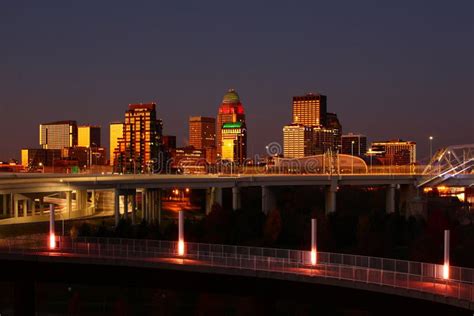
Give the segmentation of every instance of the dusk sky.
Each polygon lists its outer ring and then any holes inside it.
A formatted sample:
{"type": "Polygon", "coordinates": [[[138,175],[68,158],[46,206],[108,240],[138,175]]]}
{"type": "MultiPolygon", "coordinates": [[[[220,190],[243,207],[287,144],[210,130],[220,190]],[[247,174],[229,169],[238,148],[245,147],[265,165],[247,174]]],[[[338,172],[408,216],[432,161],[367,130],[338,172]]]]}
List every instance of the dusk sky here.
{"type": "Polygon", "coordinates": [[[164,134],[176,135],[181,146],[186,143],[188,127],[187,120],[190,115],[215,116],[222,97],[229,87],[236,89],[246,110],[249,142],[249,154],[263,153],[265,145],[282,139],[282,126],[291,122],[291,97],[309,92],[319,92],[328,96],[328,111],[338,113],[344,132],[366,133],[370,141],[398,138],[417,141],[419,158],[428,155],[428,135],[434,135],[434,147],[474,142],[474,1],[270,1],[263,3],[252,1],[18,1],[1,1],[0,15],[0,159],[19,158],[21,147],[38,147],[38,124],[51,121],[68,120],[101,125],[104,146],[108,147],[108,122],[122,120],[128,103],[157,102],[159,116],[164,121],[164,134]]]}

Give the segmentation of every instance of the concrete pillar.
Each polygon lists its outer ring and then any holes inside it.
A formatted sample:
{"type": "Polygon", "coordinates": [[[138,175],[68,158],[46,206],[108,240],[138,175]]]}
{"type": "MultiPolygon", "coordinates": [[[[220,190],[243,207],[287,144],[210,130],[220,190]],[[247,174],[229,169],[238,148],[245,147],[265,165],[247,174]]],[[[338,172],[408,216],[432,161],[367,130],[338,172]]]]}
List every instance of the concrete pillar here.
{"type": "Polygon", "coordinates": [[[94,214],[96,211],[96,190],[92,190],[91,193],[91,214],[94,214]]]}
{"type": "Polygon", "coordinates": [[[17,218],[18,218],[19,212],[19,202],[17,198],[16,197],[15,195],[14,200],[14,217],[17,218]]]}
{"type": "Polygon", "coordinates": [[[394,184],[390,184],[387,186],[386,195],[386,213],[389,214],[390,214],[395,212],[395,191],[396,185],[394,184]]]}
{"type": "Polygon", "coordinates": [[[136,192],[135,190],[131,196],[132,208],[131,213],[132,211],[132,224],[135,225],[137,220],[136,207],[136,192]]]}
{"type": "Polygon", "coordinates": [[[146,220],[147,216],[146,215],[146,189],[143,189],[141,192],[141,217],[146,220]]]}
{"type": "Polygon", "coordinates": [[[7,212],[8,208],[7,210],[8,195],[4,194],[2,196],[2,212],[3,216],[7,216],[7,212]]]}
{"type": "Polygon", "coordinates": [[[31,206],[32,216],[35,216],[36,214],[36,203],[35,199],[32,199],[31,202],[31,206]]]}
{"type": "Polygon", "coordinates": [[[162,203],[162,189],[158,189],[155,191],[156,197],[156,221],[157,219],[159,226],[161,223],[162,203]]]}
{"type": "Polygon", "coordinates": [[[71,218],[72,206],[71,192],[69,191],[67,191],[66,194],[66,209],[68,216],[69,220],[71,218]]]}
{"type": "Polygon", "coordinates": [[[125,193],[123,197],[124,205],[124,218],[127,219],[128,219],[128,204],[129,198],[128,193],[125,193]]]}
{"type": "Polygon", "coordinates": [[[214,204],[218,204],[222,206],[222,188],[212,187],[206,190],[206,215],[208,215],[212,210],[212,208],[214,204]]]}
{"type": "Polygon", "coordinates": [[[120,191],[117,189],[115,189],[114,192],[114,210],[115,226],[117,226],[120,220],[120,191]]]}
{"type": "Polygon", "coordinates": [[[267,214],[271,211],[276,207],[275,195],[274,194],[269,186],[262,186],[262,213],[267,214]]]}
{"type": "Polygon", "coordinates": [[[147,193],[148,195],[147,199],[148,213],[148,218],[149,222],[153,222],[154,220],[154,209],[155,205],[154,196],[154,191],[152,188],[150,191],[149,189],[147,193]]]}
{"type": "Polygon", "coordinates": [[[326,186],[325,193],[325,211],[326,215],[331,213],[336,212],[336,201],[337,185],[337,181],[332,181],[330,185],[326,186]]]}
{"type": "Polygon", "coordinates": [[[44,206],[41,199],[40,200],[39,205],[40,211],[40,215],[43,215],[43,212],[44,206]]]}
{"type": "Polygon", "coordinates": [[[23,211],[23,216],[26,217],[27,217],[28,213],[28,201],[29,200],[25,199],[21,202],[23,202],[23,207],[22,205],[23,211]]]}
{"type": "Polygon", "coordinates": [[[240,188],[236,186],[235,185],[232,189],[232,208],[234,211],[240,209],[241,207],[241,201],[240,192],[240,188]]]}

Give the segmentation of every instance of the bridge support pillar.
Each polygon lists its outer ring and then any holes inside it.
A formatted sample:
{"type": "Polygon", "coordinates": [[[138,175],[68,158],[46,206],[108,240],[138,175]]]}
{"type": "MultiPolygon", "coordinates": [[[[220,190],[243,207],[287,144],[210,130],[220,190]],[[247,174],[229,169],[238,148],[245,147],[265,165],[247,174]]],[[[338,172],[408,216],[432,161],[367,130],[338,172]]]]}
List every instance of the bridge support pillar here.
{"type": "Polygon", "coordinates": [[[395,193],[396,185],[394,184],[390,184],[387,186],[386,195],[386,213],[389,214],[394,213],[395,211],[395,193]]]}
{"type": "Polygon", "coordinates": [[[123,196],[124,213],[124,216],[123,214],[124,219],[128,219],[128,206],[129,198],[128,200],[129,196],[128,193],[125,193],[123,196]]]}
{"type": "Polygon", "coordinates": [[[114,191],[114,212],[115,226],[117,226],[120,220],[120,190],[116,189],[114,191]]]}
{"type": "Polygon", "coordinates": [[[96,190],[92,190],[91,193],[91,214],[94,214],[96,211],[97,205],[96,194],[96,190]]]}
{"type": "Polygon", "coordinates": [[[325,211],[326,215],[336,212],[336,203],[337,185],[337,181],[332,181],[330,185],[325,188],[325,211]]]}
{"type": "Polygon", "coordinates": [[[275,196],[272,190],[269,186],[263,186],[261,187],[262,191],[262,212],[267,215],[268,213],[274,209],[276,205],[275,196]]]}
{"type": "MultiPolygon", "coordinates": [[[[69,191],[67,191],[66,194],[66,210],[68,214],[68,218],[70,219],[71,218],[72,206],[71,192],[69,191]]],[[[40,207],[41,209],[41,206],[40,207]]]]}
{"type": "Polygon", "coordinates": [[[134,190],[131,196],[132,218],[132,225],[135,225],[137,220],[136,208],[136,190],[134,190]]]}
{"type": "Polygon", "coordinates": [[[3,216],[7,216],[8,208],[7,210],[8,195],[4,194],[0,197],[2,197],[2,212],[3,216]]]}
{"type": "Polygon", "coordinates": [[[76,193],[76,204],[77,210],[80,215],[86,215],[87,213],[87,190],[77,190],[76,193]]]}
{"type": "Polygon", "coordinates": [[[19,212],[19,201],[16,197],[15,195],[14,197],[14,217],[17,218],[18,218],[19,212]]]}
{"type": "Polygon", "coordinates": [[[148,222],[148,213],[147,200],[147,190],[145,187],[141,192],[141,214],[142,220],[147,220],[148,222]]]}
{"type": "Polygon", "coordinates": [[[162,191],[161,189],[147,189],[145,195],[145,219],[150,222],[156,222],[161,223],[161,215],[162,205],[161,201],[162,191]]]}
{"type": "Polygon", "coordinates": [[[27,199],[23,199],[22,202],[23,216],[26,217],[27,217],[28,213],[28,201],[27,199]]]}
{"type": "Polygon", "coordinates": [[[155,220],[157,220],[158,224],[161,225],[161,221],[162,205],[162,190],[160,189],[158,189],[154,192],[156,192],[155,205],[155,209],[156,213],[155,220]]]}
{"type": "Polygon", "coordinates": [[[235,186],[233,187],[232,188],[232,208],[234,211],[237,210],[241,208],[241,199],[240,188],[236,186],[235,186]]]}
{"type": "Polygon", "coordinates": [[[35,199],[32,199],[31,202],[31,208],[32,216],[35,216],[36,214],[36,203],[35,199]]]}
{"type": "Polygon", "coordinates": [[[218,204],[222,206],[222,189],[217,187],[211,187],[213,188],[208,188],[206,191],[206,215],[208,215],[212,210],[212,208],[214,204],[218,204]]]}

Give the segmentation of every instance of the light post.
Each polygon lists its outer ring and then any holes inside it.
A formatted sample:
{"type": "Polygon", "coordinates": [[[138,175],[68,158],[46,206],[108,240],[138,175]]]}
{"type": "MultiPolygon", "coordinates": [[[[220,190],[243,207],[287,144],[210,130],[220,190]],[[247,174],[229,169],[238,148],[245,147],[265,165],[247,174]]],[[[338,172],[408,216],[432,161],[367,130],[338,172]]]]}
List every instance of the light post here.
{"type": "Polygon", "coordinates": [[[429,140],[430,154],[430,160],[431,162],[432,154],[432,143],[434,138],[433,136],[429,136],[429,140]]]}
{"type": "Polygon", "coordinates": [[[352,155],[351,160],[351,172],[353,175],[354,171],[354,160],[353,149],[355,141],[351,141],[351,157],[352,155]]]}
{"type": "Polygon", "coordinates": [[[179,211],[178,216],[178,230],[179,228],[178,235],[178,255],[180,256],[184,256],[185,252],[184,237],[184,215],[183,211],[179,211]]]}
{"type": "Polygon", "coordinates": [[[449,279],[449,270],[450,262],[449,264],[450,259],[449,257],[450,247],[449,242],[450,244],[450,231],[448,230],[444,230],[444,255],[443,274],[443,279],[449,279]]]}
{"type": "Polygon", "coordinates": [[[56,247],[55,226],[54,228],[54,216],[55,216],[54,212],[55,212],[53,204],[50,204],[50,225],[49,244],[49,248],[51,249],[55,249],[56,247]]]}
{"type": "Polygon", "coordinates": [[[314,217],[312,220],[311,218],[311,265],[315,266],[317,262],[317,221],[314,217]]]}

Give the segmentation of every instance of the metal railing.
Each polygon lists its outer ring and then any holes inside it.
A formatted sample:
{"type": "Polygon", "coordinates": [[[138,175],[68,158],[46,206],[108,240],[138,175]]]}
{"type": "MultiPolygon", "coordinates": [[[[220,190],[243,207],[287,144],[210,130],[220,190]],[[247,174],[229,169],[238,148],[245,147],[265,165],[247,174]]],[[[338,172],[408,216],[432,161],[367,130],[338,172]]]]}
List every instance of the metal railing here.
{"type": "Polygon", "coordinates": [[[0,239],[0,253],[8,253],[20,255],[64,255],[72,258],[79,257],[83,260],[89,258],[113,261],[121,264],[157,263],[164,262],[209,267],[218,267],[245,270],[275,272],[280,276],[320,277],[418,291],[456,299],[461,301],[474,302],[474,269],[451,266],[449,270],[449,279],[443,279],[443,265],[374,257],[322,252],[318,252],[316,265],[312,267],[310,251],[269,248],[264,248],[187,242],[185,246],[185,256],[181,257],[177,256],[178,242],[172,241],[108,238],[96,238],[84,237],[73,239],[66,237],[58,237],[56,250],[47,249],[47,235],[28,238],[0,239]]]}

